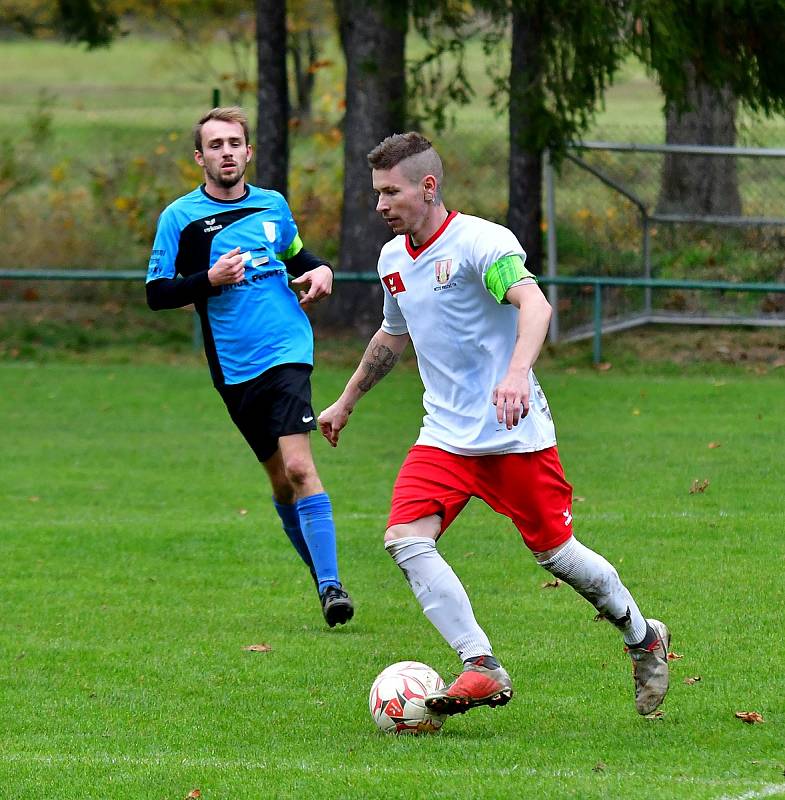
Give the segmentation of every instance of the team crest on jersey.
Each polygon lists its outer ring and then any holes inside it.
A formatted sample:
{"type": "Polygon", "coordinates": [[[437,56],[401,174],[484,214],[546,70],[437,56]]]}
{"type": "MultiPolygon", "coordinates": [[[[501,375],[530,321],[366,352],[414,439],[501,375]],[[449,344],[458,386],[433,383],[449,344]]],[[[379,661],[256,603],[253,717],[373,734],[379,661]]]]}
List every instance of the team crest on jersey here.
{"type": "Polygon", "coordinates": [[[444,260],[437,260],[435,263],[435,275],[436,279],[439,284],[446,284],[449,280],[451,272],[452,259],[448,259],[444,260]]]}
{"type": "Polygon", "coordinates": [[[383,280],[386,287],[392,296],[394,296],[399,293],[407,291],[402,279],[400,273],[396,272],[385,276],[383,280]]]}
{"type": "Polygon", "coordinates": [[[269,242],[274,243],[276,239],[276,223],[269,221],[263,221],[262,223],[265,234],[269,242]]]}

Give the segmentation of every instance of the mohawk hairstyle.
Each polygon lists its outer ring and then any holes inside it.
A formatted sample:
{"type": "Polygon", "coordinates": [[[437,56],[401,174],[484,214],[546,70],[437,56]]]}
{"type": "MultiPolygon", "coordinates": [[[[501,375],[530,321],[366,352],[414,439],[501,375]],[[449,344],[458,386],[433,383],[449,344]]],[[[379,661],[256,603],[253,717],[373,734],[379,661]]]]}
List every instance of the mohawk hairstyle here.
{"type": "Polygon", "coordinates": [[[390,170],[399,165],[404,176],[415,185],[427,175],[432,175],[436,180],[437,185],[434,194],[434,202],[442,203],[443,166],[441,159],[430,141],[419,133],[411,132],[403,134],[395,134],[386,138],[367,155],[369,166],[375,170],[390,170]]]}
{"type": "Polygon", "coordinates": [[[371,151],[367,157],[369,165],[372,169],[383,170],[392,169],[402,161],[415,155],[425,152],[433,147],[430,141],[416,131],[402,134],[394,134],[386,138],[371,151]]]}

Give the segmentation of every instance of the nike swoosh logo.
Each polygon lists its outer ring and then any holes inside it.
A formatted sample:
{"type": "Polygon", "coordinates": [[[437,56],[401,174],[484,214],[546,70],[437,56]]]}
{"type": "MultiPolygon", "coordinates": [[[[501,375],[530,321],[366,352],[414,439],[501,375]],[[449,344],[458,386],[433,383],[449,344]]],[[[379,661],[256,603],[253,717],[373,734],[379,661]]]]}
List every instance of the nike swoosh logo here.
{"type": "Polygon", "coordinates": [[[302,422],[304,423],[308,423],[314,419],[314,417],[312,416],[307,416],[302,417],[302,422]]]}

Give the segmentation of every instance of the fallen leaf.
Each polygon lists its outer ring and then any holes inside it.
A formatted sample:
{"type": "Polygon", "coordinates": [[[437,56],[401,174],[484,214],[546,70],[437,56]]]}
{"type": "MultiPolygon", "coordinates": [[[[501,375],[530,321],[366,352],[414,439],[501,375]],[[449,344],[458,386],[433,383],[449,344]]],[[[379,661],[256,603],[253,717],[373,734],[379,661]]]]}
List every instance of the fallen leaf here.
{"type": "Polygon", "coordinates": [[[684,679],[684,683],[687,685],[692,685],[700,681],[701,681],[701,676],[694,676],[692,677],[688,677],[684,679]]]}
{"type": "Polygon", "coordinates": [[[639,409],[636,408],[632,410],[632,415],[636,416],[640,416],[641,413],[640,409],[639,409]]]}
{"type": "Polygon", "coordinates": [[[667,654],[667,658],[669,661],[676,660],[683,658],[683,655],[675,652],[670,652],[667,654]]]}
{"type": "Polygon", "coordinates": [[[605,770],[607,766],[604,762],[600,761],[598,761],[592,769],[593,772],[601,772],[605,770]]]}
{"type": "Polygon", "coordinates": [[[735,713],[735,717],[748,724],[764,723],[764,719],[760,713],[753,711],[740,711],[735,713]]]}
{"type": "Polygon", "coordinates": [[[658,719],[662,719],[664,716],[664,712],[658,709],[651,713],[645,716],[646,719],[651,719],[653,720],[658,719]]]}
{"type": "Polygon", "coordinates": [[[574,502],[583,502],[587,499],[585,497],[581,496],[574,496],[573,499],[574,502]]]}
{"type": "Polygon", "coordinates": [[[259,644],[255,644],[243,647],[243,651],[256,652],[268,652],[272,651],[271,645],[264,643],[259,644]]]}
{"type": "Polygon", "coordinates": [[[558,588],[561,584],[561,582],[558,578],[551,581],[544,582],[540,587],[544,589],[549,588],[558,588]]]}
{"type": "Polygon", "coordinates": [[[29,502],[39,502],[40,498],[39,496],[31,496],[27,499],[29,499],[29,502]]]}
{"type": "Polygon", "coordinates": [[[248,510],[246,509],[239,509],[238,512],[240,516],[245,516],[248,514],[248,510]]]}
{"type": "Polygon", "coordinates": [[[185,800],[195,800],[201,797],[201,791],[198,789],[194,789],[186,796],[185,800]]]}
{"type": "Polygon", "coordinates": [[[708,487],[710,482],[707,478],[702,481],[695,479],[692,483],[689,493],[692,494],[700,493],[704,493],[708,487]]]}
{"type": "Polygon", "coordinates": [[[595,367],[597,371],[608,371],[612,368],[612,364],[609,362],[601,362],[597,364],[596,363],[595,367]]]}

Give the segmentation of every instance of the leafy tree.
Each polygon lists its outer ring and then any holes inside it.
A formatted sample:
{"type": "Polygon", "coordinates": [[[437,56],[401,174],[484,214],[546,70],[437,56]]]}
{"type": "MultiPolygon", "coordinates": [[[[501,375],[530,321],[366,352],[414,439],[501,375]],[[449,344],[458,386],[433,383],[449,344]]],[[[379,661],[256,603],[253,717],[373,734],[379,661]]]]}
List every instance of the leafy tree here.
{"type": "Polygon", "coordinates": [[[493,16],[503,28],[485,35],[486,52],[496,48],[511,15],[511,54],[508,74],[497,75],[493,102],[508,106],[510,140],[508,225],[518,237],[527,252],[527,264],[535,273],[542,270],[542,169],[544,148],[549,148],[557,164],[566,145],[583,133],[624,55],[623,23],[625,18],[623,2],[588,0],[479,0],[478,4],[493,16]]]}
{"type": "Polygon", "coordinates": [[[108,0],[57,0],[56,4],[40,0],[5,0],[0,9],[0,28],[6,28],[30,36],[56,35],[72,41],[84,43],[90,48],[108,46],[117,32],[119,20],[117,9],[108,0]]]}
{"type": "MultiPolygon", "coordinates": [[[[666,136],[668,143],[735,145],[735,111],[739,101],[754,111],[770,114],[785,111],[785,1],[777,0],[634,0],[629,4],[633,23],[630,40],[634,51],[656,76],[666,100],[666,136]]],[[[703,214],[739,214],[741,207],[736,176],[736,163],[732,158],[670,154],[664,162],[659,207],[661,211],[703,214]]]]}
{"type": "Polygon", "coordinates": [[[67,39],[85,43],[90,47],[97,47],[108,46],[116,34],[118,23],[118,17],[106,0],[58,0],[57,6],[59,14],[59,20],[63,33],[67,39]]]}

